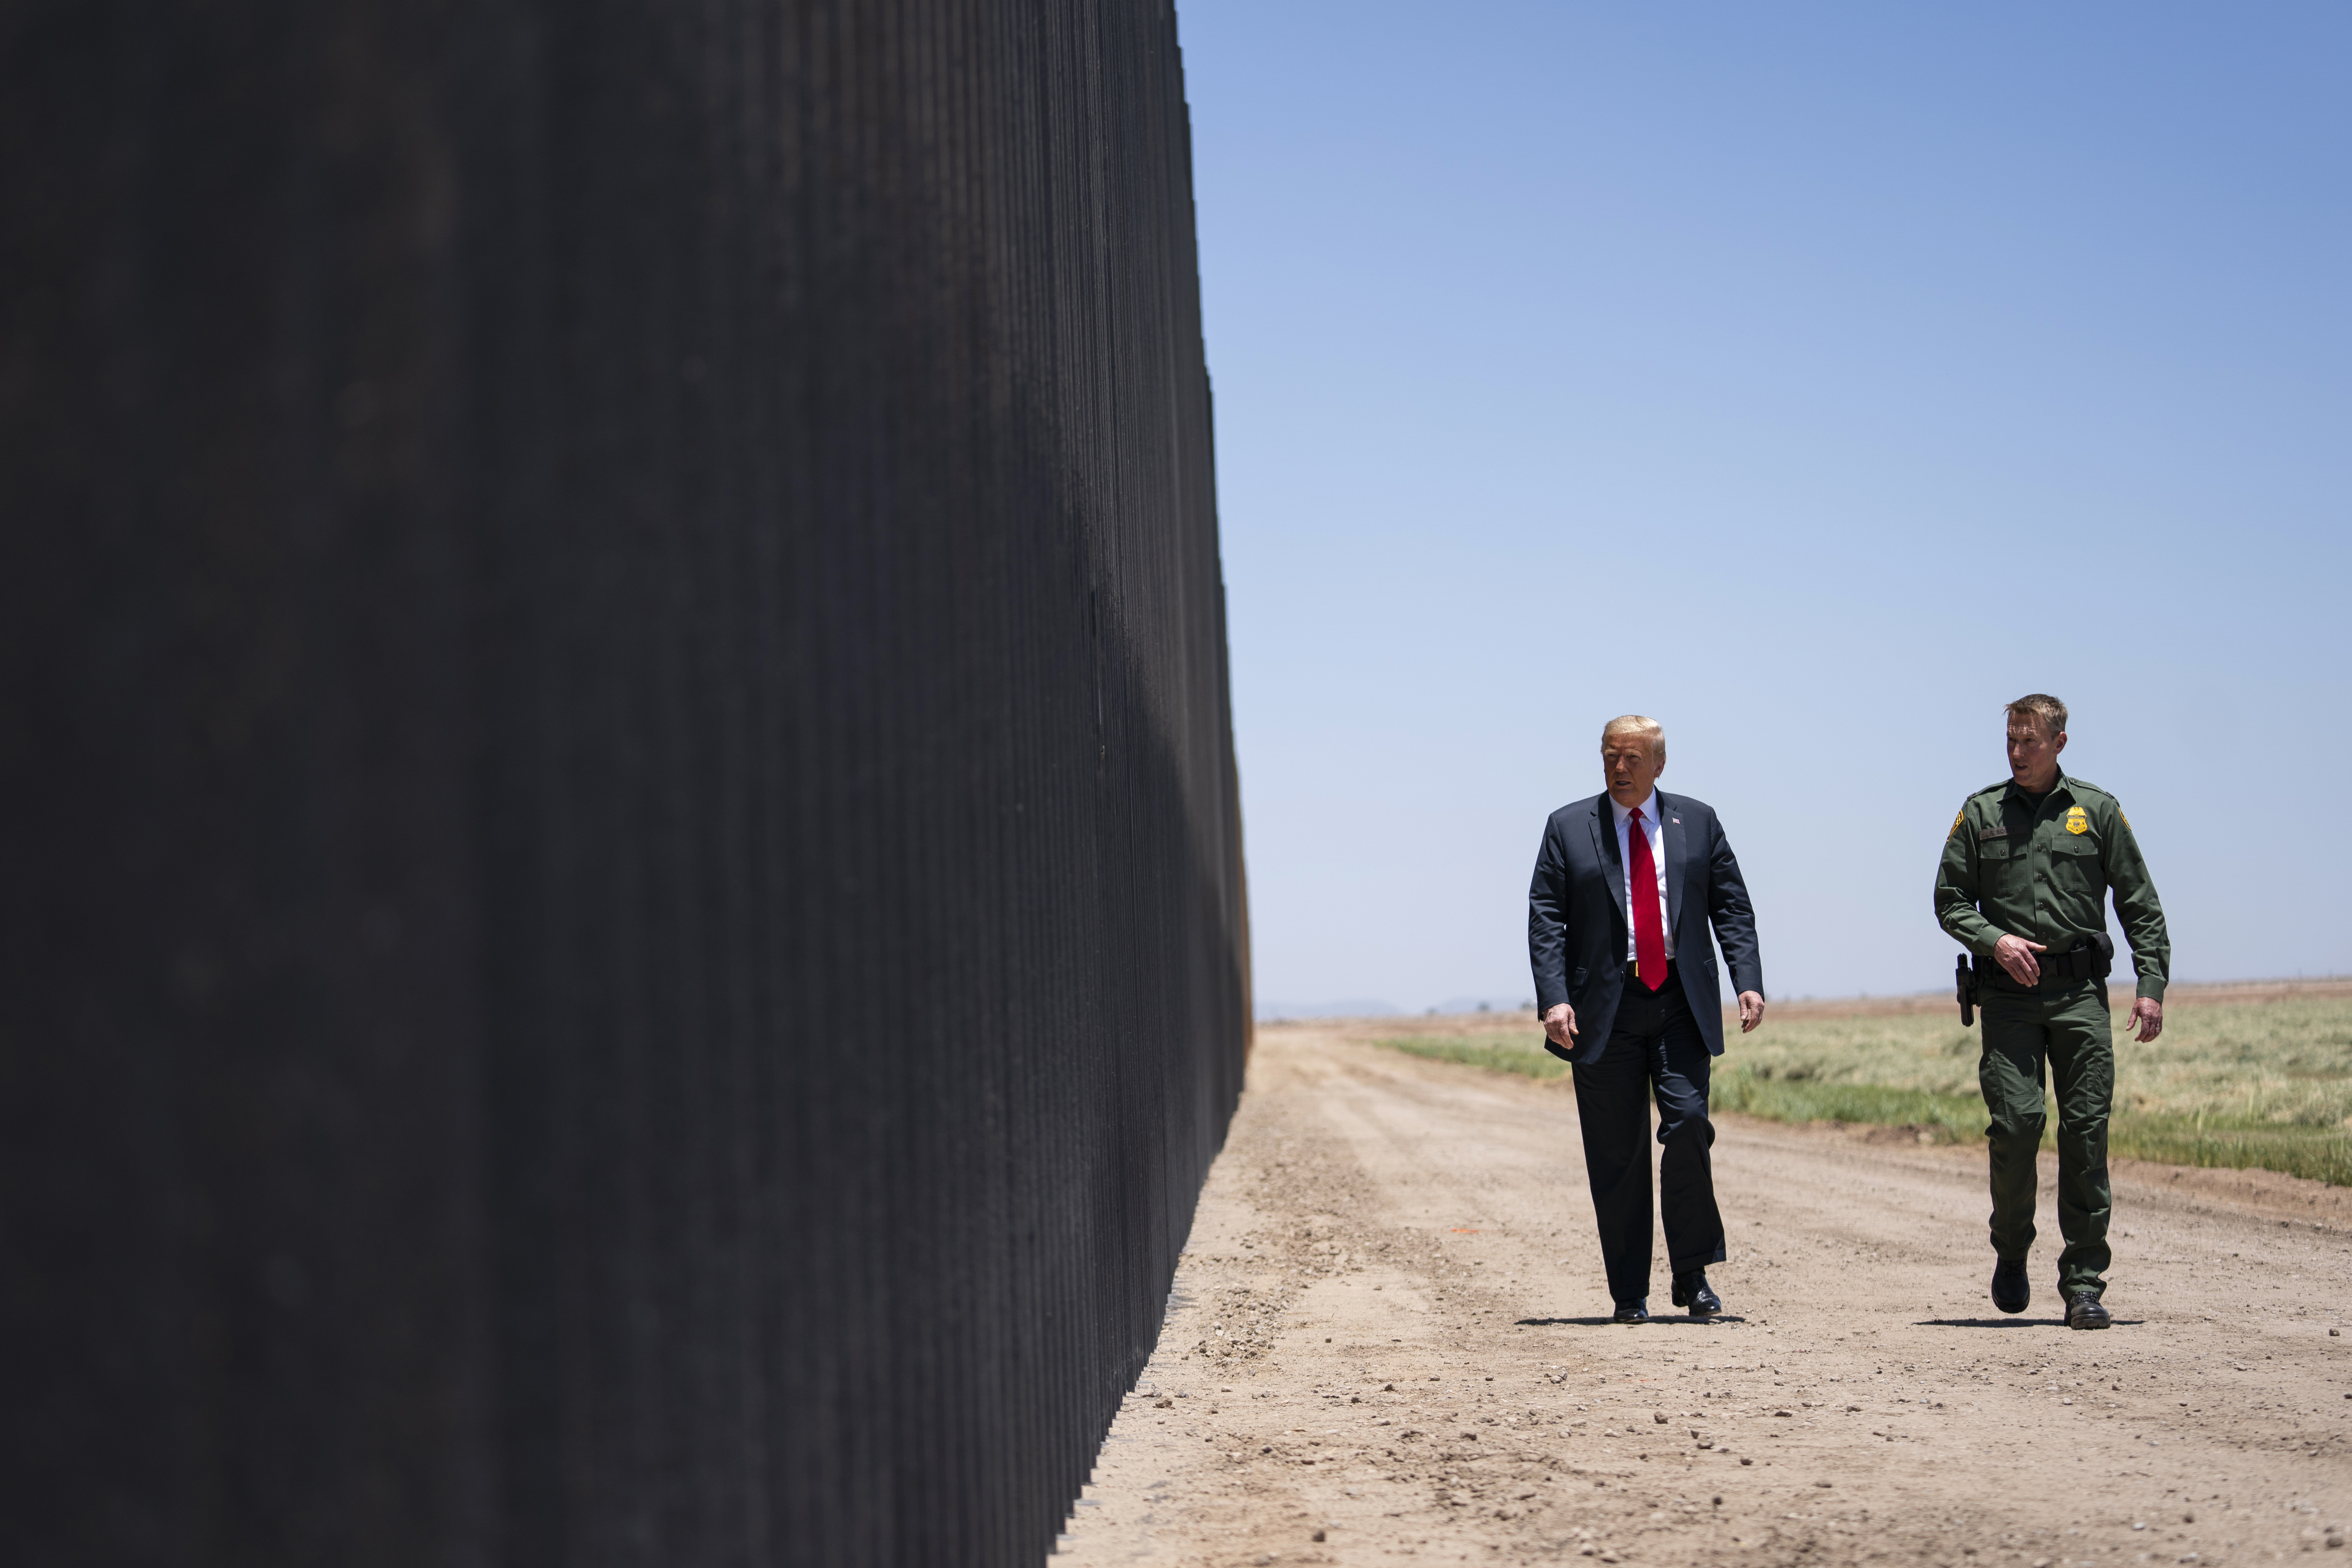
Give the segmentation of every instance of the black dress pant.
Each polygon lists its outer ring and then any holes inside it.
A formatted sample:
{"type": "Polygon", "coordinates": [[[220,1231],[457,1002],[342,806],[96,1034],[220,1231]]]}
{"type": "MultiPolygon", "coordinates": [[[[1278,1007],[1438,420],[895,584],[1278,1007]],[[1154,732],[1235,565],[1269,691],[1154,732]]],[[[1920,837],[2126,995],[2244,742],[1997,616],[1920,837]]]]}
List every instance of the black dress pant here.
{"type": "Polygon", "coordinates": [[[1652,1263],[1653,1210],[1648,1139],[1650,1098],[1655,1097],[1661,1205],[1670,1268],[1676,1274],[1725,1261],[1725,1232],[1713,1191],[1710,1152],[1715,1133],[1706,1110],[1711,1056],[1675,974],[1656,993],[1650,993],[1629,977],[1606,1048],[1595,1061],[1572,1066],[1586,1164],[1612,1299],[1622,1304],[1647,1298],[1652,1263]]]}

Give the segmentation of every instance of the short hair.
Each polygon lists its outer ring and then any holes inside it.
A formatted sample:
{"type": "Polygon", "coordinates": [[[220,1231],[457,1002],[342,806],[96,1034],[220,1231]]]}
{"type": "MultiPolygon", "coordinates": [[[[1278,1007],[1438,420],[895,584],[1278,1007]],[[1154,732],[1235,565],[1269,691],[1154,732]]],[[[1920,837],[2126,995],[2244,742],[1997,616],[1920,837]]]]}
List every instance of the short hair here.
{"type": "Polygon", "coordinates": [[[2005,712],[2011,718],[2041,719],[2044,727],[2045,738],[2053,740],[2067,730],[2068,710],[2064,703],[2053,696],[2033,692],[2006,704],[2005,712]]]}
{"type": "Polygon", "coordinates": [[[1632,733],[1643,735],[1649,740],[1654,760],[1663,765],[1665,760],[1665,743],[1662,726],[1656,721],[1642,715],[1627,714],[1611,720],[1604,726],[1601,742],[1604,749],[1612,736],[1632,733]]]}

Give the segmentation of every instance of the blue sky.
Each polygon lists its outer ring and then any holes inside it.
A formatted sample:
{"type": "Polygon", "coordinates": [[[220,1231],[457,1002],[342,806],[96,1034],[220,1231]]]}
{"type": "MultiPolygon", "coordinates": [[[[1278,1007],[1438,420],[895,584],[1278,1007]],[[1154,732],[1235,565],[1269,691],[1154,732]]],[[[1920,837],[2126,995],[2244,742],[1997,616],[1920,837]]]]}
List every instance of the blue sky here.
{"type": "Polygon", "coordinates": [[[1259,997],[1279,1005],[1526,998],[1525,882],[1548,811],[1598,789],[1597,731],[1615,712],[1647,711],[1668,728],[1666,786],[1717,807],[1757,899],[1769,989],[1780,995],[1904,992],[1947,984],[1954,948],[1933,923],[1928,892],[1942,837],[1964,795],[2002,775],[2000,703],[2044,689],[2074,709],[2069,768],[2123,799],[2166,898],[2179,980],[2352,971],[2352,768],[2346,593],[2352,484],[2352,6],[1421,5],[1184,0],[1185,47],[1259,997]]]}

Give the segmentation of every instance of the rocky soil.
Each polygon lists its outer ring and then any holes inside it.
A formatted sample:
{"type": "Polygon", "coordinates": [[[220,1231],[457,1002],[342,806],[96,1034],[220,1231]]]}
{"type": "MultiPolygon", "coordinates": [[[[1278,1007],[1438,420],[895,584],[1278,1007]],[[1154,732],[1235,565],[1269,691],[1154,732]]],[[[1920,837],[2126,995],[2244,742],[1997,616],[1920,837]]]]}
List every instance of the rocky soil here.
{"type": "Polygon", "coordinates": [[[2119,1166],[2110,1331],[2067,1331],[2053,1294],[2056,1226],[2045,1195],[2032,1309],[2012,1320],[1990,1309],[1982,1153],[1726,1119],[1715,1152],[1731,1260],[1711,1272],[1729,1314],[1697,1323],[1668,1310],[1662,1264],[1649,1325],[1619,1327],[1608,1316],[1570,1089],[1383,1051],[1339,1025],[1261,1028],[1247,1096],[1203,1197],[1155,1357],[1114,1426],[1057,1554],[1078,1562],[1202,1564],[1590,1562],[1613,1565],[1929,1563],[1954,1568],[2099,1568],[2279,1562],[2305,1552],[2327,1568],[2352,1522],[2352,1339],[2343,1335],[2352,1279],[2352,1194],[2263,1174],[2119,1166]]]}

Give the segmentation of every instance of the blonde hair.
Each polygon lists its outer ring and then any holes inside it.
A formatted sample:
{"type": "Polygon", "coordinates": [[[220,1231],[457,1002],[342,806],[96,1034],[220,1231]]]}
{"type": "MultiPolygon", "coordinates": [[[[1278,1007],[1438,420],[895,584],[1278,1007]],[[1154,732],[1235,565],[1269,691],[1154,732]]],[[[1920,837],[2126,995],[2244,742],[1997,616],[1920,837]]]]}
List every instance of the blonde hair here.
{"type": "Polygon", "coordinates": [[[2011,719],[2040,719],[2044,725],[2045,739],[2053,740],[2067,730],[2068,710],[2064,703],[2053,696],[2033,692],[2005,705],[2005,711],[2011,719]]]}
{"type": "Polygon", "coordinates": [[[1601,742],[1604,749],[1612,737],[1622,734],[1641,734],[1649,740],[1654,760],[1663,766],[1666,754],[1663,728],[1656,721],[1642,715],[1627,714],[1611,720],[1604,726],[1601,742]]]}

